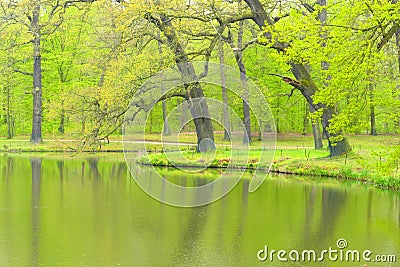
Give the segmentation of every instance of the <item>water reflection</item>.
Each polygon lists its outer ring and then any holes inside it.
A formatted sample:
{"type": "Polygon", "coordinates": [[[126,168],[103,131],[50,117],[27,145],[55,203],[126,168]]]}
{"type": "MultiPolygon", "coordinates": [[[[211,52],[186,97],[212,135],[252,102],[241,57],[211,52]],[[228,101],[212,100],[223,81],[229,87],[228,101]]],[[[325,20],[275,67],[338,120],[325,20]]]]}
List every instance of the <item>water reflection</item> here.
{"type": "Polygon", "coordinates": [[[13,167],[13,158],[11,157],[6,157],[6,163],[7,161],[5,168],[5,175],[7,183],[8,183],[9,180],[12,176],[12,172],[14,168],[13,167]]]}
{"type": "Polygon", "coordinates": [[[305,225],[305,240],[309,240],[310,236],[309,235],[311,232],[311,227],[313,220],[314,222],[315,206],[317,191],[317,186],[313,185],[309,186],[304,186],[305,198],[306,198],[305,225]]]}
{"type": "Polygon", "coordinates": [[[367,234],[370,235],[371,231],[371,225],[372,211],[373,195],[373,191],[371,190],[368,191],[367,209],[366,214],[367,230],[367,234]]]}
{"type": "Polygon", "coordinates": [[[331,235],[337,224],[340,217],[341,212],[343,211],[342,207],[344,204],[346,197],[346,191],[335,188],[331,188],[323,187],[322,190],[322,198],[321,215],[320,226],[317,235],[320,238],[326,239],[331,238],[331,235]]]}
{"type": "Polygon", "coordinates": [[[31,217],[32,223],[32,237],[31,242],[32,246],[31,253],[31,262],[33,266],[38,266],[40,263],[39,259],[40,247],[40,198],[41,176],[42,162],[41,158],[33,158],[30,159],[32,178],[32,219],[31,217]]]}
{"type": "MultiPolygon", "coordinates": [[[[282,176],[269,178],[257,192],[248,194],[249,179],[244,179],[225,197],[207,206],[196,208],[177,208],[163,204],[151,198],[138,187],[127,171],[124,161],[112,161],[94,157],[73,160],[7,157],[0,159],[0,169],[4,175],[0,181],[0,266],[52,266],[57,265],[78,266],[82,265],[93,266],[256,266],[294,266],[290,264],[258,262],[255,255],[266,243],[272,249],[325,249],[334,245],[339,237],[346,238],[353,249],[368,249],[381,253],[397,253],[400,257],[400,205],[398,192],[381,191],[368,187],[331,181],[307,180],[282,176]]],[[[191,175],[185,177],[169,169],[162,174],[171,182],[189,186],[207,184],[221,173],[209,172],[201,176],[191,175]]],[[[163,198],[169,194],[162,183],[143,167],[134,170],[152,190],[162,193],[163,198]]],[[[210,198],[230,184],[220,183],[206,197],[188,193],[180,196],[195,201],[199,198],[210,198]]],[[[336,264],[325,263],[305,266],[355,266],[350,263],[336,264]]]]}
{"type": "Polygon", "coordinates": [[[64,179],[64,161],[62,161],[58,160],[57,163],[57,165],[59,173],[61,184],[62,186],[62,182],[64,179]]]}
{"type": "MultiPolygon", "coordinates": [[[[248,189],[250,184],[250,180],[246,179],[244,179],[241,188],[242,193],[241,200],[241,207],[240,205],[241,215],[238,221],[238,227],[236,231],[236,235],[235,236],[239,239],[235,243],[239,245],[243,242],[239,242],[242,237],[247,219],[248,195],[249,194],[248,189]]],[[[236,248],[239,249],[239,247],[236,248]]]]}
{"type": "Polygon", "coordinates": [[[92,176],[94,179],[94,181],[98,182],[100,179],[100,174],[98,168],[98,158],[89,158],[88,161],[92,176]]]}
{"type": "Polygon", "coordinates": [[[176,264],[176,266],[184,266],[189,260],[187,257],[189,256],[191,261],[202,262],[201,254],[199,254],[199,249],[198,245],[207,226],[208,208],[207,206],[203,207],[196,207],[192,213],[191,211],[187,222],[182,230],[180,237],[177,244],[176,249],[172,250],[169,258],[172,258],[171,264],[176,264]]]}

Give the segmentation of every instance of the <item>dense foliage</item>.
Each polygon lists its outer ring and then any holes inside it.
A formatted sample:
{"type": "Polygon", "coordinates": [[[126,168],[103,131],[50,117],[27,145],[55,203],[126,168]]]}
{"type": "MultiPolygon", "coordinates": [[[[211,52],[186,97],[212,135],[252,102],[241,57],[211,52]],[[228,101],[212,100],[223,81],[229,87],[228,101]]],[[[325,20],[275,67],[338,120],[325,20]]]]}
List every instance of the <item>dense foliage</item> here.
{"type": "MultiPolygon", "coordinates": [[[[274,115],[279,132],[308,133],[312,131],[311,122],[318,123],[323,111],[310,112],[308,102],[292,84],[297,82],[306,85],[311,81],[296,80],[291,71],[291,64],[304,64],[311,75],[312,81],[318,89],[312,100],[334,111],[328,131],[341,136],[349,133],[394,134],[400,131],[400,92],[399,83],[400,15],[397,1],[297,1],[270,0],[260,1],[232,1],[216,0],[180,1],[176,0],[132,1],[102,1],[1,0],[0,21],[1,94],[0,129],[1,136],[29,135],[32,127],[32,97],[35,93],[33,68],[35,59],[35,37],[40,36],[39,55],[41,59],[43,135],[65,133],[83,139],[98,138],[120,133],[124,112],[133,94],[147,78],[181,60],[207,60],[219,62],[218,46],[223,49],[226,64],[238,68],[236,57],[239,50],[248,76],[255,80],[266,96],[274,115]],[[250,3],[260,3],[270,19],[262,29],[257,26],[250,8],[250,3]],[[179,55],[176,50],[177,42],[184,51],[184,55],[179,55]],[[36,29],[34,24],[35,10],[39,13],[36,29]],[[171,31],[176,39],[171,43],[171,31]],[[284,48],[276,47],[280,43],[284,48]]],[[[154,111],[155,122],[151,132],[161,132],[162,113],[161,102],[154,111]]],[[[240,115],[244,113],[238,96],[228,95],[228,101],[240,115]]],[[[222,95],[213,88],[204,87],[205,95],[221,99],[222,95]]],[[[175,107],[179,98],[171,98],[166,101],[167,109],[175,107]]],[[[251,119],[251,128],[258,123],[251,119]]]]}

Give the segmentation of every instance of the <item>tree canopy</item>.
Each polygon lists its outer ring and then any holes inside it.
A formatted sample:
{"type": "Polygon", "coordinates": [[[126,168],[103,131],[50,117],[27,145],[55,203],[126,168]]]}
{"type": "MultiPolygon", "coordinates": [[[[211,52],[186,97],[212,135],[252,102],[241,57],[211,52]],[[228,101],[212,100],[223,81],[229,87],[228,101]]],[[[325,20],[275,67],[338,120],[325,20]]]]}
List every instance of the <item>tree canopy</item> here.
{"type": "MultiPolygon", "coordinates": [[[[320,125],[325,137],[329,138],[332,155],[349,151],[345,136],[350,133],[398,133],[400,128],[400,91],[399,87],[400,55],[400,4],[395,1],[348,0],[332,1],[234,0],[192,1],[170,0],[108,1],[69,1],[1,0],[0,19],[1,96],[1,132],[3,136],[31,135],[31,140],[40,142],[42,131],[44,135],[67,134],[82,139],[86,145],[120,132],[128,104],[139,88],[149,77],[177,63],[188,63],[201,60],[219,62],[222,49],[225,63],[243,71],[261,87],[275,116],[278,131],[306,133],[315,130],[310,124],[320,125]]],[[[165,97],[165,111],[175,106],[177,101],[203,95],[222,99],[222,94],[200,84],[192,90],[186,89],[165,97]]],[[[250,133],[258,123],[246,109],[246,105],[239,105],[241,97],[228,94],[227,100],[248,125],[250,133]]],[[[213,138],[212,131],[221,127],[206,121],[203,126],[199,121],[194,123],[197,130],[212,129],[205,137],[213,138]]],[[[162,121],[162,103],[154,108],[154,116],[162,121]]],[[[203,72],[182,73],[182,75],[207,75],[206,63],[203,72]]],[[[151,131],[162,131],[156,124],[151,131]]]]}

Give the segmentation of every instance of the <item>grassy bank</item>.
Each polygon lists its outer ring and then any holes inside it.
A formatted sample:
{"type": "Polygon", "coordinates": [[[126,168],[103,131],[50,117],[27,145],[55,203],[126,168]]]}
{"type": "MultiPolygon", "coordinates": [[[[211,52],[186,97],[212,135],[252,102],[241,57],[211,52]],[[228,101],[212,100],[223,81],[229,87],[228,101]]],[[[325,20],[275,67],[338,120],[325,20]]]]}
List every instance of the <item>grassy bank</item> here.
{"type": "MultiPolygon", "coordinates": [[[[325,149],[313,150],[313,139],[311,135],[288,134],[279,134],[277,138],[277,146],[272,167],[272,171],[283,173],[305,175],[333,177],[343,179],[357,180],[385,187],[400,189],[400,172],[397,166],[388,167],[386,161],[390,152],[395,146],[400,144],[400,136],[387,135],[383,136],[356,135],[348,137],[353,150],[352,152],[342,156],[331,158],[324,142],[325,149]]],[[[38,152],[55,153],[63,152],[69,155],[83,155],[76,151],[82,141],[73,136],[51,137],[46,138],[42,144],[30,144],[28,136],[20,136],[10,140],[0,137],[0,152],[7,153],[22,153],[30,155],[37,154],[38,152]]],[[[218,149],[215,155],[202,155],[194,152],[196,140],[194,134],[181,134],[178,141],[185,144],[176,148],[182,150],[182,156],[187,159],[178,159],[178,165],[203,167],[207,165],[214,168],[223,168],[228,165],[231,154],[227,141],[224,141],[221,134],[216,134],[215,138],[218,149]]],[[[269,166],[262,165],[258,160],[261,152],[259,141],[254,141],[250,147],[250,152],[238,150],[234,152],[235,161],[235,167],[252,169],[259,168],[267,169],[269,166]]],[[[149,164],[161,166],[172,166],[171,162],[162,152],[162,143],[151,143],[146,145],[148,156],[142,155],[137,161],[143,164],[149,164]]],[[[122,136],[112,136],[109,143],[102,142],[101,146],[86,148],[82,151],[94,153],[113,152],[123,152],[122,136]]],[[[162,137],[158,134],[146,135],[146,141],[160,142],[162,137]]],[[[141,149],[142,145],[131,146],[128,148],[141,149]]],[[[167,142],[177,141],[172,137],[167,137],[167,142]]],[[[136,142],[144,139],[138,136],[136,142]]]]}
{"type": "Polygon", "coordinates": [[[29,140],[29,136],[17,136],[12,139],[7,139],[3,137],[0,137],[0,152],[13,153],[30,153],[45,152],[49,153],[54,152],[56,153],[63,152],[122,152],[122,137],[118,136],[111,137],[109,143],[102,141],[100,147],[100,141],[98,144],[90,146],[82,147],[82,140],[81,140],[75,136],[66,135],[61,137],[59,136],[49,136],[42,141],[44,142],[37,144],[31,144],[29,140]]]}
{"type": "MultiPolygon", "coordinates": [[[[400,172],[396,166],[387,166],[386,161],[392,148],[400,143],[400,136],[377,136],[359,135],[349,136],[349,140],[353,150],[349,153],[338,157],[330,158],[327,149],[316,150],[312,148],[313,144],[313,140],[311,136],[286,134],[284,135],[278,135],[277,144],[271,171],[275,172],[291,174],[319,176],[324,177],[333,177],[339,179],[356,180],[386,188],[400,189],[400,172]]],[[[174,164],[180,166],[190,166],[203,167],[207,165],[212,168],[223,168],[228,166],[231,155],[231,150],[218,149],[214,159],[212,155],[202,157],[189,148],[181,152],[183,158],[176,160],[174,153],[170,153],[168,157],[163,152],[151,152],[146,156],[141,156],[138,160],[139,163],[160,166],[171,166],[174,164]]],[[[266,170],[269,166],[262,164],[258,161],[261,152],[258,148],[257,143],[253,143],[247,159],[247,151],[235,151],[236,160],[232,163],[234,167],[252,169],[260,168],[266,170]]]]}

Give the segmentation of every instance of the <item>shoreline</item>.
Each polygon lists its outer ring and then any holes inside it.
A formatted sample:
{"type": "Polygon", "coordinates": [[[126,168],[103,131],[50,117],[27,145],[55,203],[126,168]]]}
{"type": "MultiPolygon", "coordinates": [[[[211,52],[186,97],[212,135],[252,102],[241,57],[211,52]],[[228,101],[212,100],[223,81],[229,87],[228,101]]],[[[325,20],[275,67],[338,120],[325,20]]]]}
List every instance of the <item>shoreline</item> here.
{"type": "MultiPolygon", "coordinates": [[[[347,181],[360,182],[367,185],[394,191],[400,191],[400,179],[392,177],[383,176],[378,174],[368,174],[366,176],[359,172],[354,172],[351,167],[346,169],[345,171],[338,169],[332,170],[321,165],[317,165],[312,168],[305,168],[310,161],[305,159],[301,159],[294,162],[285,162],[285,160],[275,160],[271,167],[272,168],[263,167],[255,167],[253,163],[246,165],[235,165],[232,169],[251,171],[259,170],[265,172],[269,172],[278,174],[293,175],[306,177],[308,176],[329,178],[341,181],[347,181]]],[[[30,150],[22,149],[18,150],[0,150],[0,153],[14,155],[21,155],[38,154],[43,157],[46,153],[53,153],[56,155],[66,154],[73,157],[88,154],[91,156],[95,155],[102,156],[106,156],[103,154],[119,154],[123,156],[125,151],[120,149],[96,150],[85,150],[81,151],[65,150],[30,150]]],[[[144,162],[142,157],[136,160],[136,164],[139,164],[143,166],[149,166],[169,168],[183,167],[188,168],[194,168],[201,167],[201,165],[179,165],[175,166],[169,163],[144,162]]],[[[227,169],[225,165],[212,164],[206,168],[213,169],[227,169]]],[[[138,150],[127,150],[126,152],[138,152],[138,150]]],[[[158,153],[151,150],[147,153],[158,153]]]]}
{"type": "MultiPolygon", "coordinates": [[[[388,166],[386,162],[391,149],[400,144],[400,135],[381,135],[374,137],[363,135],[350,135],[349,138],[353,151],[347,154],[331,158],[326,148],[317,150],[312,147],[313,139],[312,135],[306,135],[285,133],[277,135],[275,155],[272,167],[260,165],[258,161],[260,151],[259,148],[260,144],[256,141],[252,145],[248,157],[244,154],[237,154],[236,168],[251,171],[258,169],[281,174],[323,177],[359,182],[374,185],[381,188],[388,188],[396,191],[400,190],[400,166],[388,166]]],[[[98,157],[125,160],[124,152],[138,153],[136,160],[139,164],[166,167],[174,167],[163,154],[163,148],[158,140],[159,134],[147,135],[146,144],[147,155],[140,156],[143,147],[127,147],[125,151],[122,144],[121,136],[114,136],[109,143],[101,143],[101,147],[89,147],[77,148],[77,139],[72,136],[66,136],[62,140],[51,137],[40,144],[30,144],[29,139],[23,135],[17,139],[0,139],[0,152],[4,155],[50,157],[98,157]]],[[[181,151],[190,162],[182,162],[183,165],[193,165],[193,167],[205,167],[205,163],[194,153],[193,141],[196,136],[190,135],[184,135],[180,141],[184,144],[184,151],[177,146],[177,152],[181,151]]],[[[221,147],[208,169],[224,169],[230,161],[230,151],[224,148],[226,144],[222,135],[216,137],[217,143],[221,147]]],[[[176,140],[166,140],[175,144],[176,140]]],[[[132,144],[140,143],[138,139],[132,144]]]]}
{"type": "MultiPolygon", "coordinates": [[[[392,178],[397,180],[397,184],[393,185],[376,181],[372,178],[368,179],[367,177],[355,177],[354,175],[358,175],[357,173],[353,173],[353,175],[346,175],[340,173],[336,173],[330,172],[321,173],[298,171],[299,172],[277,168],[273,166],[268,170],[267,168],[262,168],[250,167],[241,165],[233,167],[232,169],[251,171],[260,170],[264,172],[269,172],[279,174],[291,175],[307,177],[313,176],[314,177],[321,177],[334,179],[340,181],[347,181],[360,182],[367,185],[390,190],[395,191],[400,191],[400,179],[392,178]]],[[[163,164],[154,164],[141,162],[137,161],[136,163],[145,166],[150,166],[168,168],[175,168],[180,167],[191,168],[191,167],[195,168],[200,166],[191,165],[193,166],[179,165],[175,166],[170,164],[165,165],[163,164]]],[[[212,165],[206,168],[213,169],[226,169],[226,166],[218,166],[212,165]]]]}

